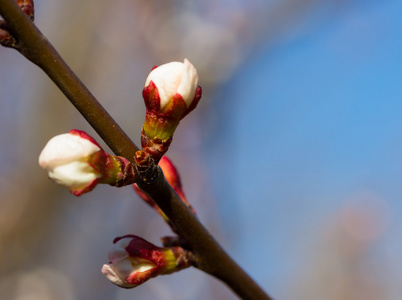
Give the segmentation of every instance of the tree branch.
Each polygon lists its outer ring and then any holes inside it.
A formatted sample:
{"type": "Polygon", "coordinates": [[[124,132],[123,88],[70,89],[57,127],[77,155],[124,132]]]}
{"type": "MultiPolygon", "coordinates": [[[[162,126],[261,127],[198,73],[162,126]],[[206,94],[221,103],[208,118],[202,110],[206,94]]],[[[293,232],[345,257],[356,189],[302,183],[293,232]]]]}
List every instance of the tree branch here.
{"type": "MultiPolygon", "coordinates": [[[[24,13],[20,9],[14,0],[0,0],[0,14],[4,19],[10,32],[19,44],[18,50],[28,59],[42,69],[59,88],[83,116],[116,155],[123,156],[135,164],[134,155],[139,149],[130,139],[78,78],[63,60],[54,48],[24,13]]],[[[202,270],[218,278],[224,282],[242,299],[261,300],[267,300],[271,299],[228,255],[196,218],[166,181],[159,168],[157,181],[150,183],[138,183],[139,187],[148,194],[176,226],[179,234],[187,241],[197,258],[197,268],[202,270]]]]}

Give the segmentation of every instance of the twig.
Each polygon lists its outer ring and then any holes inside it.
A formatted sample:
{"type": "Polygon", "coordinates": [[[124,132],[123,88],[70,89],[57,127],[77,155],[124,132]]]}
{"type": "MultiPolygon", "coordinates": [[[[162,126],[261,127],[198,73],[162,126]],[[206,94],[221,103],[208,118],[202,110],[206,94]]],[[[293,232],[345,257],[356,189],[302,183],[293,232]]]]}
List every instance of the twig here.
{"type": "MultiPolygon", "coordinates": [[[[0,14],[7,23],[7,28],[18,43],[18,50],[28,59],[42,69],[59,88],[95,130],[116,155],[123,156],[135,164],[134,156],[139,149],[130,139],[66,64],[54,48],[24,13],[20,9],[14,0],[0,0],[0,14]]],[[[238,266],[221,247],[197,219],[165,180],[160,170],[156,181],[152,183],[138,183],[141,189],[149,195],[176,226],[179,234],[188,242],[197,259],[196,267],[218,278],[228,285],[241,299],[260,300],[267,300],[271,299],[247,273],[238,266]]]]}

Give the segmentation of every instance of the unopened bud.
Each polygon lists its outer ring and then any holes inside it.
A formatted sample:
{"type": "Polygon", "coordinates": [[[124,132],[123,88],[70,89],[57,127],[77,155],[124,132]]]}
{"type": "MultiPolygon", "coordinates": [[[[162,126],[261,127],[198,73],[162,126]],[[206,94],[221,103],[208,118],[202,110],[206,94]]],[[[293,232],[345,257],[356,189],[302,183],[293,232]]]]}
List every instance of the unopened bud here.
{"type": "Polygon", "coordinates": [[[147,109],[145,122],[144,122],[141,141],[143,149],[151,154],[157,162],[167,150],[170,145],[173,134],[181,119],[196,107],[201,97],[201,88],[198,84],[198,75],[196,70],[192,64],[185,58],[184,63],[178,62],[173,62],[162,65],[153,69],[146,80],[143,95],[144,101],[147,109]]]}
{"type": "Polygon", "coordinates": [[[165,248],[158,247],[139,237],[134,235],[128,235],[114,239],[113,247],[109,253],[108,257],[110,262],[102,267],[102,273],[113,283],[124,288],[133,288],[156,276],[160,275],[169,274],[187,267],[191,264],[190,259],[191,253],[179,247],[165,248]]]}
{"type": "Polygon", "coordinates": [[[76,130],[72,130],[68,133],[59,135],[54,137],[46,144],[39,157],[39,165],[48,171],[49,178],[59,184],[68,188],[74,195],[79,196],[90,191],[99,183],[104,183],[116,186],[121,186],[135,182],[136,174],[130,162],[123,157],[113,156],[106,153],[93,138],[83,131],[76,130]]]}
{"type": "Polygon", "coordinates": [[[95,156],[102,156],[104,151],[99,146],[93,139],[79,131],[70,131],[69,133],[59,135],[54,137],[46,144],[39,157],[39,165],[48,171],[49,177],[55,182],[68,188],[73,194],[78,195],[93,189],[99,179],[103,175],[101,171],[89,162],[95,156]]]}
{"type": "Polygon", "coordinates": [[[170,159],[165,155],[166,156],[163,156],[159,162],[159,165],[161,168],[167,181],[170,185],[175,191],[184,203],[191,209],[194,214],[196,214],[195,212],[187,200],[187,199],[183,190],[181,179],[179,173],[177,169],[170,159]]]}

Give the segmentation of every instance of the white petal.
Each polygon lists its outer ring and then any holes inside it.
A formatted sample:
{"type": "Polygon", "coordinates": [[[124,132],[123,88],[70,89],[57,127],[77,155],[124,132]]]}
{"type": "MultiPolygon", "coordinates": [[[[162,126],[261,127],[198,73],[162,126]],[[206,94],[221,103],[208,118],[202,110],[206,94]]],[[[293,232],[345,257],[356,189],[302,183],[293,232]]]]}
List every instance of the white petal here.
{"type": "Polygon", "coordinates": [[[169,62],[171,63],[164,64],[158,67],[151,72],[146,80],[145,87],[151,82],[149,81],[153,81],[157,88],[159,93],[160,99],[160,109],[163,109],[176,93],[181,82],[181,78],[183,73],[183,63],[179,62],[169,62]]]}
{"type": "Polygon", "coordinates": [[[53,137],[46,145],[42,151],[39,157],[39,163],[42,168],[53,168],[58,165],[68,162],[76,160],[80,158],[85,157],[94,153],[102,149],[88,140],[77,135],[66,133],[68,134],[63,134],[53,137]]]}
{"type": "Polygon", "coordinates": [[[149,270],[155,268],[155,265],[150,262],[146,260],[138,260],[131,258],[127,258],[116,263],[112,263],[103,265],[102,269],[102,273],[113,283],[119,286],[129,288],[137,286],[126,282],[126,278],[130,276],[134,276],[138,273],[144,272],[149,270]]]}
{"type": "Polygon", "coordinates": [[[126,251],[126,247],[127,247],[131,240],[131,238],[123,238],[118,241],[114,244],[112,248],[109,252],[108,257],[109,261],[113,263],[116,263],[121,260],[128,258],[129,256],[128,252],[126,251]]]}
{"type": "Polygon", "coordinates": [[[125,281],[125,278],[128,276],[123,275],[117,270],[116,270],[112,264],[104,264],[102,268],[102,273],[113,283],[121,287],[130,288],[132,288],[136,286],[137,285],[130,284],[125,281]]]}
{"type": "Polygon", "coordinates": [[[132,272],[132,274],[138,272],[143,272],[147,271],[156,267],[156,265],[149,261],[144,259],[139,259],[131,258],[132,272]]]}
{"type": "Polygon", "coordinates": [[[80,189],[85,187],[97,178],[101,177],[101,174],[95,172],[93,168],[87,163],[82,161],[75,161],[60,165],[47,170],[49,171],[49,176],[53,181],[70,189],[80,189]]]}
{"type": "Polygon", "coordinates": [[[180,94],[187,105],[187,107],[189,107],[194,99],[196,89],[198,85],[198,76],[197,72],[195,68],[189,61],[190,60],[185,59],[184,61],[182,77],[181,82],[178,88],[177,92],[180,94]]]}

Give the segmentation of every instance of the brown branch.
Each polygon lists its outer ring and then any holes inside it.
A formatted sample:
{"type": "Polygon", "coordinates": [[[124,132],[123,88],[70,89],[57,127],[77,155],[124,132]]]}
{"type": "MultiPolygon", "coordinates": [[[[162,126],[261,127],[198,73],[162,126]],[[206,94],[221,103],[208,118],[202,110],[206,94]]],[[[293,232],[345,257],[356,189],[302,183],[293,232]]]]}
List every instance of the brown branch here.
{"type": "MultiPolygon", "coordinates": [[[[116,155],[123,156],[135,164],[134,155],[139,149],[129,138],[72,71],[53,47],[24,13],[20,9],[14,0],[0,0],[0,14],[7,23],[7,28],[18,43],[18,49],[24,56],[43,70],[84,117],[116,155]]],[[[186,239],[197,258],[197,263],[196,267],[218,278],[228,285],[241,299],[264,300],[271,299],[229,256],[196,218],[166,181],[159,168],[157,180],[151,183],[137,183],[140,187],[152,198],[175,225],[180,236],[186,239]]]]}

